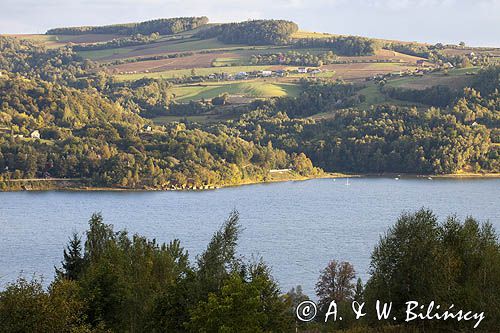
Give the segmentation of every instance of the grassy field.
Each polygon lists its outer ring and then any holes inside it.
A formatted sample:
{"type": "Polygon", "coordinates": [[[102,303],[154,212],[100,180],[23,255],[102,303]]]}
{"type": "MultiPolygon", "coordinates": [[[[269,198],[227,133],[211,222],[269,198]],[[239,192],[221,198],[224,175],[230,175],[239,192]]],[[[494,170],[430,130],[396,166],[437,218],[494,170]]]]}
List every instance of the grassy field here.
{"type": "Polygon", "coordinates": [[[260,81],[240,81],[242,82],[222,83],[206,83],[194,85],[186,85],[174,87],[172,92],[176,95],[175,99],[180,102],[185,102],[193,100],[211,99],[225,93],[234,96],[239,96],[251,98],[263,98],[287,96],[297,96],[300,90],[297,85],[290,83],[284,83],[260,81]]]}
{"type": "Polygon", "coordinates": [[[447,74],[441,72],[429,74],[421,77],[406,77],[389,80],[387,84],[394,87],[398,87],[410,89],[425,89],[433,86],[442,85],[447,86],[453,89],[462,89],[470,83],[474,76],[469,74],[477,73],[480,68],[476,67],[468,68],[450,70],[447,74]]]}
{"type": "Polygon", "coordinates": [[[328,33],[324,33],[314,32],[302,31],[300,30],[298,31],[292,35],[292,38],[300,39],[301,38],[325,38],[335,36],[335,35],[328,33]]]}
{"type": "Polygon", "coordinates": [[[231,57],[227,57],[215,58],[212,63],[213,68],[214,67],[220,67],[235,66],[239,66],[248,65],[248,59],[242,59],[241,57],[233,56],[231,57]]]}
{"type": "Polygon", "coordinates": [[[107,50],[97,51],[85,51],[79,52],[82,56],[90,59],[105,62],[115,60],[165,54],[166,53],[196,52],[205,51],[213,51],[222,50],[227,51],[236,50],[250,50],[267,49],[270,47],[258,47],[233,44],[225,44],[214,38],[211,39],[201,40],[195,38],[175,39],[170,38],[149,44],[131,47],[116,48],[107,50]]]}
{"type": "Polygon", "coordinates": [[[28,40],[34,43],[41,44],[48,48],[56,48],[60,47],[65,44],[58,43],[58,37],[56,36],[47,35],[33,34],[7,34],[9,35],[4,35],[10,37],[11,37],[28,40]]]}
{"type": "Polygon", "coordinates": [[[345,80],[352,81],[356,81],[363,80],[368,77],[372,77],[376,75],[381,74],[395,73],[408,70],[409,69],[414,69],[414,67],[404,63],[396,62],[394,63],[362,63],[340,64],[334,64],[323,66],[322,65],[322,69],[336,72],[335,73],[334,78],[341,78],[345,80]]]}

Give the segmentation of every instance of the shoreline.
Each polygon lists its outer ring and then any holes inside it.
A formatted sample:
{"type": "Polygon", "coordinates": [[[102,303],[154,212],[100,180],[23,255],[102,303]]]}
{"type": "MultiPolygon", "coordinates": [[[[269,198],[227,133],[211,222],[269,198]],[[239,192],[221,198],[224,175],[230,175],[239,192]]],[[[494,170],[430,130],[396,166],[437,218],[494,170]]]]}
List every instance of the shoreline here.
{"type": "MultiPolygon", "coordinates": [[[[89,186],[85,185],[83,180],[67,179],[34,179],[24,181],[30,185],[20,185],[21,188],[0,190],[0,192],[21,192],[19,191],[32,192],[64,191],[85,192],[145,192],[168,191],[207,191],[219,189],[251,185],[266,184],[295,181],[305,181],[317,179],[357,178],[383,178],[406,179],[421,179],[425,178],[436,179],[453,179],[457,180],[464,179],[500,179],[500,173],[466,173],[452,174],[434,175],[430,174],[426,175],[420,174],[396,173],[373,173],[355,174],[333,173],[324,173],[324,174],[313,176],[301,176],[297,175],[259,181],[246,181],[236,184],[231,184],[214,186],[210,188],[177,188],[173,189],[157,188],[131,188],[111,187],[89,186]],[[45,186],[38,186],[29,182],[41,184],[45,182],[45,186]],[[76,181],[80,185],[74,185],[76,181]]],[[[22,184],[24,180],[16,180],[10,181],[22,184]]]]}

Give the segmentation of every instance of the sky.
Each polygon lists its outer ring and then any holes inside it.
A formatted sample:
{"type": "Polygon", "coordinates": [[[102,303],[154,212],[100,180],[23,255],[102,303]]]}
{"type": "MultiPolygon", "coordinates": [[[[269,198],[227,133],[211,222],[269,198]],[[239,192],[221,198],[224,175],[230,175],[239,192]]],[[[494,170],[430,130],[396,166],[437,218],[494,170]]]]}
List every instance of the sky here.
{"type": "Polygon", "coordinates": [[[500,0],[247,0],[243,1],[237,0],[0,0],[0,33],[43,33],[50,28],[65,26],[92,25],[132,22],[160,18],[187,16],[208,16],[211,22],[228,22],[270,18],[291,20],[299,24],[302,30],[434,43],[440,42],[456,44],[461,41],[473,46],[493,46],[500,47],[500,0]]]}

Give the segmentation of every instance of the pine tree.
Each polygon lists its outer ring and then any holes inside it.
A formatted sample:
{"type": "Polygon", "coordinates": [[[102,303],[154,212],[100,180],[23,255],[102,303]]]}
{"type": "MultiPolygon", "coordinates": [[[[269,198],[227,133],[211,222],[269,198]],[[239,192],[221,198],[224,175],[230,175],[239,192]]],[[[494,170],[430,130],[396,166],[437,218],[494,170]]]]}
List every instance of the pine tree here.
{"type": "Polygon", "coordinates": [[[361,278],[359,278],[358,277],[357,282],[354,292],[354,300],[360,303],[364,302],[364,289],[361,278]]]}
{"type": "Polygon", "coordinates": [[[73,233],[69,243],[63,253],[64,259],[62,262],[62,270],[57,271],[58,275],[64,278],[71,280],[77,280],[82,272],[84,264],[84,260],[82,254],[82,246],[81,239],[77,233],[73,233]]]}

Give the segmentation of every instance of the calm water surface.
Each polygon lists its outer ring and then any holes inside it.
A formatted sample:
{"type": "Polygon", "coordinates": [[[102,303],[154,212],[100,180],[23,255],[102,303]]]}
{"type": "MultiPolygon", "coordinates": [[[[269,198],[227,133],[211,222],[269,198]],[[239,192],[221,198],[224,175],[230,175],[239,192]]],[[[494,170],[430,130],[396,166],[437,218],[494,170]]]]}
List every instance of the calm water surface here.
{"type": "Polygon", "coordinates": [[[232,209],[239,210],[244,230],[240,239],[239,253],[248,258],[262,256],[271,267],[283,291],[299,284],[311,295],[320,270],[332,259],[346,260],[352,263],[365,282],[368,277],[370,253],[380,236],[394,223],[401,212],[426,207],[432,209],[442,221],[447,215],[454,214],[461,218],[471,215],[483,221],[489,220],[500,232],[500,179],[478,180],[446,180],[370,178],[351,179],[348,187],[344,179],[330,179],[255,185],[200,192],[24,192],[0,193],[0,289],[22,273],[29,276],[35,273],[43,276],[47,283],[53,278],[55,265],[59,264],[64,246],[73,231],[83,233],[92,212],[102,212],[106,223],[111,223],[118,229],[124,229],[166,242],[178,237],[192,256],[191,260],[205,248],[212,234],[222,223],[232,209]]]}

